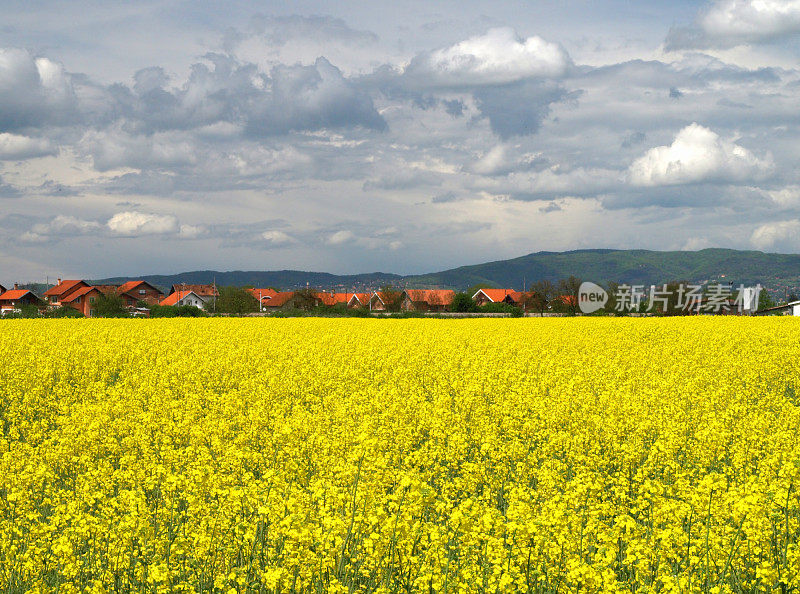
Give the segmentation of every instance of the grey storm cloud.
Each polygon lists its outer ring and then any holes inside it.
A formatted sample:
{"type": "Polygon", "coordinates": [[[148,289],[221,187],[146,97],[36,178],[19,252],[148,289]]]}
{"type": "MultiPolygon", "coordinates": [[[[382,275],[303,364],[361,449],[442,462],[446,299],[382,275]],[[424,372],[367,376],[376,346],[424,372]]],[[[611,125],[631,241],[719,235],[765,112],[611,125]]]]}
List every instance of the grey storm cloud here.
{"type": "Polygon", "coordinates": [[[73,125],[79,120],[78,101],[71,76],[64,71],[61,65],[47,58],[37,57],[22,49],[14,48],[0,48],[0,132],[12,132],[38,128],[44,125],[73,125]]]}
{"type": "Polygon", "coordinates": [[[136,73],[133,88],[116,86],[115,98],[127,120],[137,129],[144,132],[196,128],[224,122],[240,126],[248,136],[261,137],[298,131],[361,126],[373,130],[384,130],[387,124],[376,110],[369,95],[346,79],[341,71],[324,58],[318,58],[313,65],[277,66],[269,74],[261,73],[255,64],[240,63],[233,57],[220,54],[207,54],[207,62],[193,65],[188,81],[179,89],[168,88],[168,78],[161,68],[147,68],[136,73]]]}
{"type": "Polygon", "coordinates": [[[550,113],[552,104],[579,99],[581,91],[569,91],[559,84],[555,83],[535,81],[523,81],[507,85],[482,88],[474,92],[481,114],[488,118],[492,130],[503,139],[536,133],[545,119],[550,113]]]}
{"type": "Polygon", "coordinates": [[[151,67],[138,71],[131,86],[118,83],[104,88],[93,84],[84,77],[66,73],[61,65],[46,58],[37,58],[24,50],[0,49],[0,132],[13,132],[43,128],[49,125],[103,127],[115,121],[123,122],[127,131],[150,134],[158,131],[194,129],[221,123],[240,126],[245,135],[258,138],[298,131],[360,127],[372,130],[385,130],[386,122],[376,110],[369,94],[344,77],[341,71],[323,57],[311,65],[276,66],[269,74],[260,72],[257,66],[222,54],[207,54],[204,62],[194,63],[187,81],[177,88],[169,87],[169,77],[161,67],[151,67]]]}

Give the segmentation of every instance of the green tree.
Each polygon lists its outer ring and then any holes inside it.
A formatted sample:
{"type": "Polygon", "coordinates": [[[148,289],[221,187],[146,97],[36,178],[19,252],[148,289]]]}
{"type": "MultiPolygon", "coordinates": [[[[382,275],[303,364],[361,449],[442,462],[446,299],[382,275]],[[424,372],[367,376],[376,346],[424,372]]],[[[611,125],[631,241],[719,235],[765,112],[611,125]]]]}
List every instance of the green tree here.
{"type": "Polygon", "coordinates": [[[63,306],[49,309],[44,312],[44,317],[49,318],[84,318],[83,314],[77,310],[71,307],[63,306]]]}
{"type": "Polygon", "coordinates": [[[543,279],[534,283],[531,288],[529,301],[530,307],[542,315],[547,309],[550,303],[556,295],[556,287],[551,281],[543,279]]]}
{"type": "Polygon", "coordinates": [[[761,288],[763,289],[759,293],[759,297],[757,310],[761,310],[770,308],[775,306],[776,302],[765,288],[761,288]]]}
{"type": "Polygon", "coordinates": [[[228,286],[219,288],[219,295],[216,300],[216,307],[215,311],[218,313],[239,314],[258,312],[259,308],[258,299],[246,290],[239,287],[228,286]]]}
{"type": "Polygon", "coordinates": [[[573,315],[577,314],[578,308],[578,296],[581,280],[573,275],[572,274],[569,278],[560,280],[558,285],[559,299],[563,304],[565,311],[573,315]]]}
{"type": "Polygon", "coordinates": [[[150,318],[157,318],[190,317],[206,317],[208,314],[203,310],[201,308],[190,305],[176,306],[168,306],[154,305],[150,307],[150,318]]]}
{"type": "Polygon", "coordinates": [[[403,290],[394,287],[390,285],[387,285],[380,289],[380,295],[386,307],[387,311],[392,312],[399,312],[401,309],[403,298],[403,290]]]}
{"type": "Polygon", "coordinates": [[[94,304],[95,316],[98,317],[111,318],[128,317],[129,313],[122,298],[118,295],[114,294],[105,294],[96,299],[94,304]]]}
{"type": "Polygon", "coordinates": [[[306,288],[295,291],[292,300],[294,308],[305,311],[310,311],[316,308],[320,301],[317,290],[307,286],[306,288]]]}
{"type": "Polygon", "coordinates": [[[475,312],[476,306],[474,301],[469,293],[456,293],[454,296],[450,306],[451,311],[456,312],[475,312]]]}

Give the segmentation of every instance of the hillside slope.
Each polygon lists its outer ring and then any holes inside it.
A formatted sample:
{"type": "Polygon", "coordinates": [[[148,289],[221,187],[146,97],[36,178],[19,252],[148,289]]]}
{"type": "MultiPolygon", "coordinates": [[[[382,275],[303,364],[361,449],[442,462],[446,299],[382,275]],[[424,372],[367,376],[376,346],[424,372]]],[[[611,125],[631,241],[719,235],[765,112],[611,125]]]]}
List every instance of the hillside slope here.
{"type": "MultiPolygon", "coordinates": [[[[219,285],[258,286],[271,286],[283,289],[299,288],[308,285],[327,290],[359,290],[376,289],[387,284],[412,288],[435,287],[461,290],[480,283],[519,289],[541,279],[554,281],[574,275],[582,279],[602,283],[613,282],[648,285],[680,280],[693,282],[726,281],[735,285],[760,283],[776,292],[796,292],[800,286],[800,254],[771,254],[760,252],[713,248],[696,251],[680,251],[664,252],[644,250],[617,250],[599,249],[562,252],[538,252],[512,259],[490,262],[420,275],[403,276],[387,273],[375,273],[348,275],[285,270],[281,271],[198,271],[169,275],[152,275],[139,277],[165,289],[176,283],[215,283],[219,285]]],[[[123,277],[95,281],[108,284],[125,281],[123,277]]]]}

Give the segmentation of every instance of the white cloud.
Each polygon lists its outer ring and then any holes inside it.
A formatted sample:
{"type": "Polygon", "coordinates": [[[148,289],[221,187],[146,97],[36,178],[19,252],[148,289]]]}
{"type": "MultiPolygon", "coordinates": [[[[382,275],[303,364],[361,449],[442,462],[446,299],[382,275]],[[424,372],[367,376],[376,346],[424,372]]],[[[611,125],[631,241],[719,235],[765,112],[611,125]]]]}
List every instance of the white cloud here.
{"type": "Polygon", "coordinates": [[[760,249],[778,248],[793,249],[797,247],[800,236],[800,220],[795,219],[785,221],[773,222],[764,224],[756,228],[751,235],[751,243],[756,247],[760,249]]]}
{"type": "Polygon", "coordinates": [[[343,230],[335,233],[328,237],[327,243],[331,245],[340,245],[351,241],[355,239],[355,235],[351,231],[347,230],[343,230]]]}
{"type": "Polygon", "coordinates": [[[697,15],[693,24],[686,26],[674,27],[670,30],[665,43],[668,50],[692,48],[730,48],[752,43],[765,42],[789,35],[800,33],[800,0],[715,0],[697,15]]]}
{"type": "Polygon", "coordinates": [[[56,154],[57,150],[48,140],[35,138],[9,133],[0,133],[0,160],[22,160],[56,154]]]}
{"type": "Polygon", "coordinates": [[[198,157],[199,148],[182,133],[157,133],[150,135],[130,135],[120,124],[103,131],[91,131],[84,135],[79,144],[80,151],[92,157],[94,167],[99,171],[106,171],[124,167],[131,167],[139,169],[160,169],[175,168],[195,164],[198,157]]]}
{"type": "Polygon", "coordinates": [[[472,37],[449,47],[422,54],[413,59],[406,70],[406,74],[412,78],[423,77],[441,85],[451,86],[496,85],[534,77],[542,78],[559,77],[563,75],[571,63],[569,56],[561,46],[536,36],[521,40],[511,28],[496,28],[490,30],[484,35],[472,37]]]}
{"type": "Polygon", "coordinates": [[[800,0],[721,0],[714,3],[699,19],[699,24],[708,35],[721,38],[731,36],[744,40],[757,40],[800,31],[800,0]]]}
{"type": "Polygon", "coordinates": [[[730,141],[723,139],[713,131],[700,125],[693,123],[679,131],[671,145],[654,147],[632,163],[628,170],[628,178],[631,184],[646,187],[676,185],[706,182],[732,182],[764,178],[773,170],[774,164],[770,155],[761,160],[747,149],[730,141]]]}
{"type": "Polygon", "coordinates": [[[519,149],[502,143],[493,147],[482,155],[475,161],[466,165],[464,169],[472,173],[483,175],[505,175],[515,171],[523,171],[539,164],[543,165],[546,161],[541,153],[520,153],[519,149]]]}
{"type": "Polygon", "coordinates": [[[107,223],[108,228],[115,234],[126,236],[138,236],[156,234],[167,234],[179,232],[180,229],[177,218],[171,215],[160,215],[149,213],[144,213],[133,211],[128,211],[115,214],[107,223]]]}
{"type": "Polygon", "coordinates": [[[265,240],[270,246],[277,246],[290,244],[295,242],[294,238],[282,231],[278,230],[269,230],[271,231],[266,231],[261,234],[261,238],[265,240]]]}
{"type": "Polygon", "coordinates": [[[50,221],[46,223],[39,223],[32,226],[30,230],[25,232],[20,236],[23,241],[30,243],[39,243],[48,241],[55,237],[63,237],[84,235],[102,230],[102,225],[96,221],[86,220],[67,215],[58,215],[50,221]]]}
{"type": "Polygon", "coordinates": [[[207,233],[207,229],[201,225],[194,225],[182,224],[179,229],[178,236],[184,239],[194,239],[203,235],[207,233]]]}
{"type": "Polygon", "coordinates": [[[777,206],[787,208],[793,208],[800,207],[800,186],[792,185],[780,189],[763,191],[771,202],[777,206]]]}

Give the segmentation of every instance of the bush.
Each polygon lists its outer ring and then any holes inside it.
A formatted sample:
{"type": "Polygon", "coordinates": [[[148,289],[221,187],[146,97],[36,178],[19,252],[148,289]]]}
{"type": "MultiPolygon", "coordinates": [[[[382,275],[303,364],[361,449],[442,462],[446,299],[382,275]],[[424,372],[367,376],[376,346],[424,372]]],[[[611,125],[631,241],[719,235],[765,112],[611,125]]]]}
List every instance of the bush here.
{"type": "Polygon", "coordinates": [[[53,308],[45,311],[44,316],[46,318],[84,318],[83,314],[71,307],[65,306],[53,308]]]}
{"type": "Polygon", "coordinates": [[[154,305],[150,307],[150,317],[155,318],[193,317],[206,317],[209,315],[204,311],[197,307],[189,305],[177,306],[168,306],[154,305]]]}
{"type": "Polygon", "coordinates": [[[470,294],[461,292],[463,293],[456,293],[454,296],[450,306],[450,311],[463,313],[464,312],[472,312],[476,311],[476,305],[470,294]]]}
{"type": "Polygon", "coordinates": [[[487,303],[487,304],[476,308],[476,311],[480,313],[504,313],[508,314],[512,317],[523,317],[523,312],[521,308],[505,303],[487,303]]]}
{"type": "Polygon", "coordinates": [[[94,303],[95,317],[112,318],[116,318],[129,317],[129,312],[125,306],[123,299],[119,295],[113,294],[109,294],[100,296],[94,303]]]}
{"type": "Polygon", "coordinates": [[[24,304],[16,308],[16,311],[12,311],[3,315],[2,319],[24,319],[41,317],[42,314],[37,306],[28,304],[24,304]]]}
{"type": "Polygon", "coordinates": [[[215,313],[241,314],[259,312],[259,304],[258,299],[245,289],[238,287],[229,286],[219,288],[219,295],[216,300],[215,313]]]}

